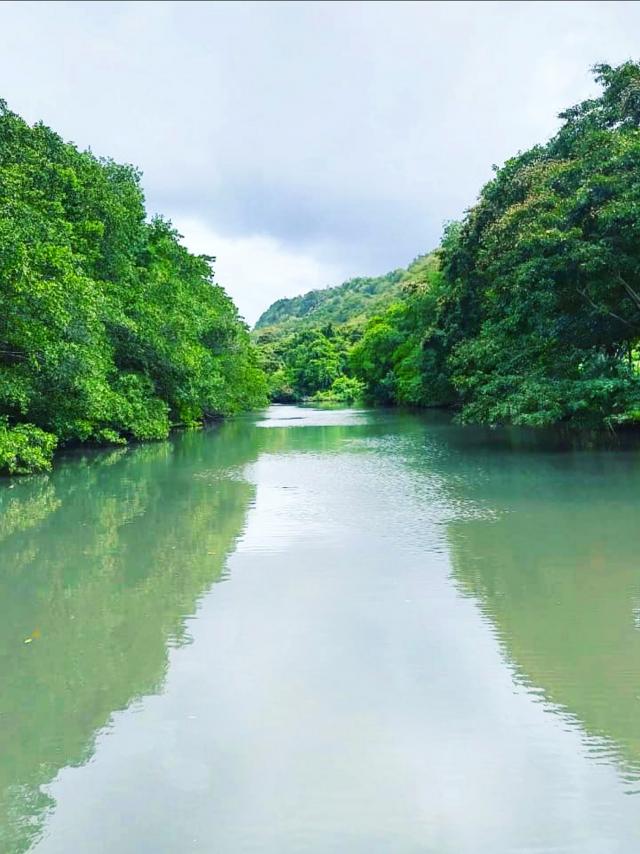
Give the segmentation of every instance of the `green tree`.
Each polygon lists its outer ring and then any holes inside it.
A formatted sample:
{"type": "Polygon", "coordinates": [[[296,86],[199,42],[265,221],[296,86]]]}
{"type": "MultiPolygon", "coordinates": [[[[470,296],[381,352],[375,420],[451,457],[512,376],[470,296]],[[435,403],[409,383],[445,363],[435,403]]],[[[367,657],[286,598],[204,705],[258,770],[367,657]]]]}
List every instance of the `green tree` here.
{"type": "Polygon", "coordinates": [[[212,416],[231,413],[264,403],[266,384],[255,350],[231,300],[214,281],[209,258],[188,254],[171,225],[159,218],[147,223],[138,171],[79,151],[41,123],[30,127],[0,101],[0,415],[3,419],[1,471],[24,471],[48,466],[55,443],[75,441],[114,442],[165,437],[173,424],[192,424],[212,416]],[[29,457],[26,447],[39,450],[29,457]]]}
{"type": "Polygon", "coordinates": [[[605,89],[601,97],[566,111],[562,128],[546,146],[539,146],[507,162],[486,187],[457,234],[443,250],[445,277],[449,290],[442,308],[440,326],[447,340],[452,381],[459,394],[465,419],[541,424],[563,420],[581,424],[613,423],[637,418],[640,407],[640,381],[633,356],[640,332],[640,187],[637,180],[640,157],[637,94],[640,89],[640,67],[630,62],[618,67],[598,66],[595,74],[605,89]]]}
{"type": "Polygon", "coordinates": [[[351,363],[373,400],[424,405],[443,404],[459,406],[463,420],[539,425],[562,421],[588,427],[640,421],[640,182],[640,64],[628,62],[616,68],[604,64],[594,68],[603,93],[562,113],[563,124],[553,140],[511,158],[482,190],[478,202],[460,223],[448,225],[438,254],[440,273],[423,269],[423,282],[402,288],[399,301],[368,322],[361,341],[353,349],[351,363]]]}

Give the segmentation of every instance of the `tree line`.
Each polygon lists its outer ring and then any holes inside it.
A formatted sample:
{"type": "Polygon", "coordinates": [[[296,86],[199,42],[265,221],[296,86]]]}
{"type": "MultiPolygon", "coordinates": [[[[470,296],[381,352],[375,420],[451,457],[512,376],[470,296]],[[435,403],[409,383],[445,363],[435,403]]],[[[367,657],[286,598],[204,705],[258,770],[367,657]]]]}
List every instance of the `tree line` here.
{"type": "Polygon", "coordinates": [[[602,94],[561,113],[562,126],[552,139],[508,160],[482,189],[478,200],[461,221],[447,225],[440,247],[407,270],[391,303],[356,327],[319,325],[293,340],[290,351],[276,334],[266,344],[272,396],[276,399],[288,390],[293,398],[328,395],[338,380],[370,401],[386,404],[453,407],[465,421],[535,425],[566,423],[583,427],[611,427],[640,421],[640,64],[629,61],[619,66],[599,65],[594,70],[602,94]]]}
{"type": "Polygon", "coordinates": [[[173,425],[196,425],[205,419],[261,405],[266,401],[265,378],[247,328],[226,292],[213,280],[212,257],[190,255],[169,222],[161,218],[147,219],[138,170],[80,151],[41,123],[31,127],[0,101],[0,472],[19,473],[49,468],[54,450],[59,444],[78,442],[109,444],[166,437],[173,425]]]}
{"type": "Polygon", "coordinates": [[[401,270],[275,303],[262,317],[253,333],[257,349],[230,298],[214,280],[211,257],[190,255],[168,220],[147,217],[138,170],[79,150],[42,124],[30,126],[0,102],[0,473],[26,472],[48,468],[57,445],[78,442],[109,444],[166,437],[171,428],[264,405],[268,392],[272,400],[367,400],[382,404],[453,407],[461,420],[536,425],[559,423],[596,427],[638,423],[640,413],[640,64],[629,61],[619,66],[599,65],[594,70],[602,94],[565,110],[554,138],[517,155],[498,168],[462,221],[447,225],[440,247],[401,270]]]}

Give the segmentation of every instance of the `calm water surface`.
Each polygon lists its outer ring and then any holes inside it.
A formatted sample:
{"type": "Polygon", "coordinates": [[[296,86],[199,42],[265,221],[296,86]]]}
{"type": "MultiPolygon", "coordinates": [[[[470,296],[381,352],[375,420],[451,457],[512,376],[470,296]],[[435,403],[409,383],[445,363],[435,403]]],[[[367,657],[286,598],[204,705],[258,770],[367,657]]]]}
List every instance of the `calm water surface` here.
{"type": "Polygon", "coordinates": [[[264,415],[132,450],[68,457],[51,476],[2,483],[0,492],[0,852],[47,854],[378,854],[636,854],[640,849],[640,451],[562,450],[551,436],[451,426],[444,416],[274,407],[264,415]]]}

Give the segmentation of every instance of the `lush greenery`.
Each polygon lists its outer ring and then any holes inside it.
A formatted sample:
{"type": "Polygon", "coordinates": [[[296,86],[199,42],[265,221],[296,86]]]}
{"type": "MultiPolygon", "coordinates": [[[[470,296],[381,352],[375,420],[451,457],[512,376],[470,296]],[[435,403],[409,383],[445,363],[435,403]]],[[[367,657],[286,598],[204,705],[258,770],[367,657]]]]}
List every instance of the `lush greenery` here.
{"type": "Polygon", "coordinates": [[[498,170],[462,223],[449,226],[439,252],[441,271],[404,301],[371,322],[354,355],[358,373],[374,398],[427,405],[446,403],[460,406],[463,419],[539,425],[563,421],[587,426],[637,421],[640,416],[640,379],[637,350],[640,331],[640,65],[628,62],[617,68],[598,66],[595,73],[604,90],[601,96],[563,112],[563,125],[551,141],[516,156],[498,170]]]}
{"type": "Polygon", "coordinates": [[[337,287],[313,291],[299,297],[277,301],[259,318],[254,335],[261,348],[268,377],[271,399],[278,401],[294,401],[312,398],[321,401],[354,402],[363,396],[364,384],[352,371],[351,352],[361,337],[368,321],[396,301],[426,262],[421,257],[408,270],[398,269],[380,277],[352,279],[337,287]]]}
{"type": "Polygon", "coordinates": [[[57,443],[80,442],[114,443],[165,437],[173,424],[188,425],[264,403],[267,388],[273,400],[317,399],[351,402],[363,396],[383,404],[456,407],[462,419],[539,425],[558,422],[595,426],[638,422],[640,411],[640,64],[630,63],[595,68],[603,94],[563,112],[561,128],[549,142],[517,155],[497,171],[463,221],[448,226],[438,251],[418,258],[409,268],[276,302],[261,316],[254,333],[260,359],[230,299],[213,280],[210,257],[189,255],[168,221],[147,218],[137,170],[81,152],[41,124],[31,127],[0,103],[0,472],[24,472],[47,468],[57,443]]]}
{"type": "Polygon", "coordinates": [[[213,280],[210,257],[189,255],[171,224],[161,219],[147,221],[138,171],[79,151],[41,123],[30,127],[0,101],[0,472],[21,472],[48,468],[56,444],[74,441],[112,443],[165,437],[174,424],[194,424],[213,415],[232,413],[265,401],[265,380],[247,330],[229,297],[213,280]]]}
{"type": "Polygon", "coordinates": [[[377,403],[419,406],[448,404],[450,400],[450,383],[441,363],[441,348],[437,347],[438,331],[433,328],[433,319],[437,316],[444,291],[443,276],[440,267],[441,252],[437,252],[420,259],[409,268],[400,299],[389,306],[385,312],[370,319],[350,353],[350,370],[363,383],[367,397],[377,403]],[[427,349],[423,343],[429,335],[432,347],[427,349]]]}
{"type": "MultiPolygon", "coordinates": [[[[278,402],[296,401],[319,396],[331,397],[340,388],[333,389],[337,381],[345,381],[350,343],[349,336],[343,328],[327,325],[305,329],[293,333],[283,334],[278,330],[270,329],[268,333],[258,337],[268,378],[270,398],[278,402]]],[[[361,385],[355,380],[355,394],[336,395],[335,399],[350,402],[361,394],[361,385]]]]}
{"type": "MultiPolygon", "coordinates": [[[[440,248],[397,293],[398,298],[368,321],[363,332],[341,349],[337,365],[332,351],[330,361],[334,375],[338,367],[364,384],[367,397],[379,402],[427,406],[444,405],[457,407],[463,420],[539,425],[562,422],[583,426],[606,426],[640,421],[640,64],[628,62],[616,68],[602,65],[594,69],[603,94],[564,111],[560,129],[549,142],[517,155],[498,170],[462,222],[448,225],[440,248]]],[[[318,356],[303,363],[320,376],[321,350],[314,343],[318,356]]],[[[321,379],[325,388],[331,373],[321,379]]]]}
{"type": "Polygon", "coordinates": [[[373,278],[354,278],[338,286],[309,292],[301,296],[276,301],[262,314],[255,326],[256,330],[276,329],[280,332],[307,327],[317,327],[327,323],[338,324],[348,322],[356,324],[366,321],[372,314],[385,308],[397,294],[399,285],[405,274],[405,270],[399,269],[382,276],[373,278]]]}

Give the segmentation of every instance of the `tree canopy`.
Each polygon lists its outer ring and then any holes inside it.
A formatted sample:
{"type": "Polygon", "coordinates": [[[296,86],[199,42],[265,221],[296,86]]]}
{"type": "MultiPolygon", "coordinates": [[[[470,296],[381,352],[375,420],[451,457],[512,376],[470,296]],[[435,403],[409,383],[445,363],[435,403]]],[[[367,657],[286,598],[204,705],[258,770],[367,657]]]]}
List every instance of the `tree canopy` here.
{"type": "Polygon", "coordinates": [[[350,279],[338,286],[315,290],[299,296],[277,300],[260,316],[255,326],[255,330],[276,329],[279,333],[304,326],[317,326],[328,323],[338,324],[365,320],[374,313],[383,309],[392,301],[399,291],[399,285],[406,271],[402,269],[398,269],[378,277],[363,277],[350,279]]]}
{"type": "Polygon", "coordinates": [[[246,327],[229,297],[213,280],[211,258],[191,255],[181,244],[178,233],[162,218],[147,220],[138,170],[80,151],[41,123],[31,127],[0,101],[0,471],[19,472],[48,467],[56,443],[79,441],[118,443],[131,439],[154,439],[166,436],[172,424],[194,424],[210,416],[232,413],[265,402],[265,380],[246,327]]]}
{"type": "Polygon", "coordinates": [[[190,255],[169,222],[159,218],[147,220],[138,170],[79,151],[41,124],[30,127],[0,102],[0,471],[31,471],[48,465],[57,442],[84,441],[108,443],[164,437],[173,424],[190,424],[264,403],[267,387],[272,400],[325,399],[351,402],[363,396],[377,403],[455,407],[463,420],[538,425],[561,422],[597,428],[640,421],[640,64],[628,61],[617,67],[601,64],[594,69],[602,94],[563,111],[561,128],[551,140],[516,155],[497,169],[461,222],[448,224],[439,249],[384,277],[352,279],[342,285],[275,302],[261,317],[253,334],[260,356],[228,295],[213,279],[212,258],[190,255]]]}
{"type": "Polygon", "coordinates": [[[594,69],[603,94],[564,111],[560,131],[547,143],[518,154],[497,170],[461,223],[450,223],[435,257],[437,262],[414,288],[403,288],[401,299],[370,320],[351,354],[351,367],[371,398],[387,403],[456,406],[463,420],[539,425],[561,422],[595,428],[640,421],[640,64],[628,62],[616,68],[601,64],[594,69]]]}
{"type": "Polygon", "coordinates": [[[272,400],[291,401],[312,398],[319,401],[340,402],[353,402],[363,396],[364,384],[355,375],[351,357],[354,346],[361,338],[367,322],[401,298],[402,291],[418,276],[423,267],[432,265],[433,259],[420,257],[407,269],[398,269],[378,278],[359,278],[350,280],[337,287],[313,291],[296,298],[279,300],[263,313],[255,326],[254,336],[262,352],[272,400]]]}

